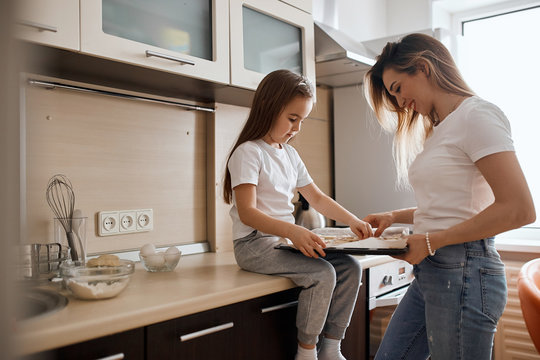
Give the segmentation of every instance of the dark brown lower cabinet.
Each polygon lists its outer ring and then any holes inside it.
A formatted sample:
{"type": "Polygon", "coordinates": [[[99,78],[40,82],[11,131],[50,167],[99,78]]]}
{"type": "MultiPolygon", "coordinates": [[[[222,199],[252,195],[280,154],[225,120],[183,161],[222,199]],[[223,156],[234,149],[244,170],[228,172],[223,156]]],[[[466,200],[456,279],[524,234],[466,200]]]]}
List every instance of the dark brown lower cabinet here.
{"type": "Polygon", "coordinates": [[[362,278],[363,284],[360,288],[354,312],[348,329],[346,333],[345,338],[342,342],[341,346],[343,355],[349,360],[361,360],[366,359],[367,352],[369,320],[367,316],[368,311],[367,292],[367,274],[366,270],[363,270],[362,278]]]}
{"type": "Polygon", "coordinates": [[[130,360],[144,360],[144,328],[139,328],[87,341],[64,347],[20,358],[26,360],[99,360],[103,359],[112,360],[117,360],[121,359],[130,360]]]}
{"type": "Polygon", "coordinates": [[[244,321],[242,327],[242,331],[249,340],[244,342],[240,348],[240,359],[286,360],[293,359],[296,353],[297,346],[296,333],[296,317],[299,288],[295,288],[289,290],[269,295],[251,300],[245,302],[243,311],[244,321]]]}
{"type": "Polygon", "coordinates": [[[151,325],[146,327],[146,360],[172,359],[193,360],[213,359],[218,360],[238,360],[238,347],[241,335],[239,324],[241,320],[241,313],[242,303],[240,303],[206,311],[151,325]]]}
{"type": "Polygon", "coordinates": [[[285,291],[227,306],[147,326],[146,337],[147,360],[169,359],[202,360],[237,360],[241,359],[276,360],[293,359],[296,351],[296,329],[295,325],[298,289],[291,289],[285,291]]]}

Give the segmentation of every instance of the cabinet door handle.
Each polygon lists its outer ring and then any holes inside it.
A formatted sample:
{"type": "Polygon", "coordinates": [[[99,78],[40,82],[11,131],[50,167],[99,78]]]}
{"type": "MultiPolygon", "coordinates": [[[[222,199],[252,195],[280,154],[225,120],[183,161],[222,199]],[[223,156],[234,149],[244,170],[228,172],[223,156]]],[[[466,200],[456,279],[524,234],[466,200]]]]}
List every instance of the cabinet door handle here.
{"type": "Polygon", "coordinates": [[[298,303],[298,301],[293,301],[286,303],[264,308],[261,309],[261,313],[266,313],[283,309],[292,307],[297,305],[298,303]]]}
{"type": "Polygon", "coordinates": [[[187,334],[180,336],[180,341],[182,342],[191,340],[195,338],[203,336],[221,331],[231,328],[234,326],[234,322],[229,322],[224,324],[213,327],[198,331],[187,334]]]}
{"type": "Polygon", "coordinates": [[[172,56],[148,50],[146,50],[146,56],[149,57],[154,56],[160,58],[166,59],[178,62],[182,65],[194,65],[196,64],[192,61],[172,56]]]}
{"type": "Polygon", "coordinates": [[[24,20],[20,20],[16,22],[20,25],[21,25],[34,28],[40,31],[44,31],[57,32],[57,28],[56,27],[38,23],[30,21],[24,20]]]}
{"type": "Polygon", "coordinates": [[[97,359],[98,360],[120,360],[124,359],[124,355],[123,353],[120,353],[112,355],[97,359]]]}

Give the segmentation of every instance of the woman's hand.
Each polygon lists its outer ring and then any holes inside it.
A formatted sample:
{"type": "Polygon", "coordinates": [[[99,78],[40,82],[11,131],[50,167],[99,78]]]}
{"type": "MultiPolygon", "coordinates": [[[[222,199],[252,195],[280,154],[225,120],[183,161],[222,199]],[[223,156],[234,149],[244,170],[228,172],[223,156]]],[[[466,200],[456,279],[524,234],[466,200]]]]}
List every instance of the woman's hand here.
{"type": "Polygon", "coordinates": [[[374,234],[375,237],[379,237],[385,229],[392,225],[395,222],[394,217],[391,212],[385,212],[383,213],[377,213],[366,216],[363,220],[368,223],[374,228],[378,228],[377,229],[374,234]]]}
{"type": "MultiPolygon", "coordinates": [[[[424,234],[415,234],[407,236],[407,241],[408,249],[407,253],[397,256],[393,257],[406,261],[411,264],[414,265],[419,263],[430,254],[427,247],[426,239],[424,234]]],[[[433,236],[430,232],[430,238],[433,236]]],[[[433,250],[433,242],[431,245],[433,250]]]]}
{"type": "Polygon", "coordinates": [[[323,249],[327,246],[322,239],[318,236],[312,232],[305,228],[301,226],[295,225],[294,229],[288,237],[297,249],[301,251],[306,257],[318,258],[320,254],[323,258],[326,255],[323,249]]]}
{"type": "Polygon", "coordinates": [[[349,224],[350,228],[360,239],[364,239],[373,236],[373,231],[370,224],[367,222],[357,219],[356,220],[349,224]]]}

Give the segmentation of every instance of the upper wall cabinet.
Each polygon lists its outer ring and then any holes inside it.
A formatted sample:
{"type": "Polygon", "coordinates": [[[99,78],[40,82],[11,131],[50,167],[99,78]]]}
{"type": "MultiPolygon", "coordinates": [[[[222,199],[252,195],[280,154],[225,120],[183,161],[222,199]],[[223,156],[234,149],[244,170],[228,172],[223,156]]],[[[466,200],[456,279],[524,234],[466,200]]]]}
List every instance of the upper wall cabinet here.
{"type": "Polygon", "coordinates": [[[17,37],[28,41],[60,48],[78,51],[80,49],[79,42],[79,1],[51,0],[16,0],[16,19],[17,27],[16,31],[17,37]]]}
{"type": "Polygon", "coordinates": [[[312,12],[312,0],[279,0],[281,1],[289,4],[298,8],[311,14],[312,12]]]}
{"type": "Polygon", "coordinates": [[[274,70],[285,68],[305,75],[315,84],[314,35],[313,20],[311,14],[298,8],[277,0],[230,0],[230,26],[231,42],[230,46],[231,76],[231,84],[237,86],[249,89],[255,89],[264,76],[274,70]]]}
{"type": "Polygon", "coordinates": [[[88,54],[132,64],[225,84],[229,84],[229,42],[228,1],[220,0],[200,0],[194,1],[172,0],[93,0],[81,2],[81,51],[88,54]]]}

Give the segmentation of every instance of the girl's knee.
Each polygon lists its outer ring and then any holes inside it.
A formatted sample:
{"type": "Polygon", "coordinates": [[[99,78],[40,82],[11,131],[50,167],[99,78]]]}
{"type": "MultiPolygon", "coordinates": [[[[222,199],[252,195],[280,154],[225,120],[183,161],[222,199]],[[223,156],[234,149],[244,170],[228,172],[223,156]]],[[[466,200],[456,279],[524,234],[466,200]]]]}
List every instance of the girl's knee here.
{"type": "Polygon", "coordinates": [[[318,267],[316,271],[314,271],[313,276],[316,279],[320,282],[323,282],[335,286],[337,276],[336,275],[336,271],[333,266],[329,263],[325,262],[322,262],[321,266],[318,267]]]}

